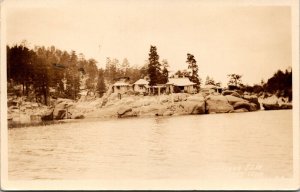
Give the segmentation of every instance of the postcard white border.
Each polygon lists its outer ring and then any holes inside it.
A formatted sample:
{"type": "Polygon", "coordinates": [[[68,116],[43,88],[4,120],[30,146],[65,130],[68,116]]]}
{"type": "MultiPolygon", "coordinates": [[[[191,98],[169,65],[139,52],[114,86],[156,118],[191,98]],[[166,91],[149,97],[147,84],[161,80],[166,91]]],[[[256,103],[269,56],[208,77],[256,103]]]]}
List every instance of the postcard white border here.
{"type": "MultiPolygon", "coordinates": [[[[121,189],[165,189],[188,190],[199,189],[203,190],[214,189],[232,190],[236,189],[259,190],[269,190],[273,189],[280,190],[292,190],[299,189],[300,185],[299,168],[299,156],[300,152],[299,143],[299,0],[229,0],[225,1],[221,0],[202,0],[201,2],[211,5],[240,6],[291,6],[292,10],[292,48],[293,92],[293,174],[293,178],[289,179],[251,179],[229,180],[204,180],[149,180],[145,181],[141,180],[84,180],[74,181],[70,180],[58,181],[49,180],[43,181],[8,181],[8,141],[7,120],[7,103],[6,105],[7,98],[6,89],[7,91],[6,74],[6,32],[5,3],[9,0],[1,2],[1,58],[1,90],[0,94],[1,98],[1,180],[1,188],[4,190],[76,190],[114,189],[116,190],[121,189]]],[[[183,2],[188,4],[188,1],[183,2]]],[[[160,1],[162,4],[164,1],[160,1]]]]}

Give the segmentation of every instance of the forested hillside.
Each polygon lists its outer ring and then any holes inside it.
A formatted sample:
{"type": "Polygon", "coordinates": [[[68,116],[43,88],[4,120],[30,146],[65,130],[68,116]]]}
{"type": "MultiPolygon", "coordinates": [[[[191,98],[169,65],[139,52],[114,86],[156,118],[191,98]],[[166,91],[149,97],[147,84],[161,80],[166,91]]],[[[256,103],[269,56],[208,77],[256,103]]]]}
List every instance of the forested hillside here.
{"type": "Polygon", "coordinates": [[[133,82],[146,75],[145,72],[147,69],[136,66],[131,67],[128,60],[125,58],[121,64],[118,59],[112,58],[107,58],[105,69],[98,69],[96,60],[92,59],[86,59],[83,54],[79,54],[74,51],[69,52],[58,49],[53,46],[49,47],[39,47],[37,46],[30,50],[26,45],[16,45],[11,47],[7,46],[7,68],[8,92],[10,95],[25,96],[30,100],[42,103],[48,105],[50,95],[55,98],[67,98],[75,100],[80,98],[80,92],[83,90],[102,96],[107,89],[108,86],[114,82],[116,78],[123,76],[129,76],[132,83],[133,82]]]}

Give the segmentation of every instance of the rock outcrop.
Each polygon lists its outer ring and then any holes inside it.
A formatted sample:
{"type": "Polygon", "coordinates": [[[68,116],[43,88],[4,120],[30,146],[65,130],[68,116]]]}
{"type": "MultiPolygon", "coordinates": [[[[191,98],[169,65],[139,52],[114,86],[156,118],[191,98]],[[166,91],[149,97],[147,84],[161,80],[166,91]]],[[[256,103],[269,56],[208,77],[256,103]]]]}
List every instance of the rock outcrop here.
{"type": "Polygon", "coordinates": [[[180,103],[180,105],[187,114],[205,114],[205,101],[198,101],[200,102],[192,101],[184,101],[180,103]]]}
{"type": "Polygon", "coordinates": [[[66,118],[70,118],[71,116],[71,112],[70,114],[69,109],[72,105],[73,107],[74,102],[72,100],[66,99],[58,99],[54,107],[53,114],[53,118],[57,120],[63,119],[66,118]]]}
{"type": "Polygon", "coordinates": [[[264,103],[262,104],[265,110],[275,110],[288,109],[292,109],[292,104],[288,103],[281,104],[281,105],[277,103],[273,104],[268,104],[264,103]]]}
{"type": "Polygon", "coordinates": [[[249,111],[256,111],[256,107],[255,104],[251,103],[250,103],[247,101],[240,101],[242,102],[238,102],[233,105],[234,109],[234,110],[241,109],[247,109],[249,111]]]}
{"type": "Polygon", "coordinates": [[[246,112],[250,112],[248,110],[244,108],[239,108],[241,109],[237,109],[233,111],[233,113],[237,113],[246,112]]]}
{"type": "Polygon", "coordinates": [[[122,106],[118,109],[117,113],[118,117],[126,116],[124,115],[127,113],[132,112],[132,108],[124,106],[122,106]]]}
{"type": "Polygon", "coordinates": [[[231,90],[226,90],[222,92],[222,95],[227,96],[225,95],[230,95],[241,98],[242,97],[238,92],[231,90]]]}
{"type": "Polygon", "coordinates": [[[256,106],[256,110],[259,110],[260,108],[260,104],[258,100],[258,97],[253,95],[244,95],[243,99],[244,99],[250,102],[250,103],[254,103],[256,106]]]}
{"type": "Polygon", "coordinates": [[[218,96],[208,96],[206,100],[206,111],[208,114],[215,113],[227,113],[234,110],[233,106],[231,105],[230,104],[225,96],[220,95],[218,96]]]}
{"type": "Polygon", "coordinates": [[[229,104],[233,105],[238,102],[242,102],[246,100],[243,99],[232,95],[227,95],[224,97],[228,100],[229,104]]]}

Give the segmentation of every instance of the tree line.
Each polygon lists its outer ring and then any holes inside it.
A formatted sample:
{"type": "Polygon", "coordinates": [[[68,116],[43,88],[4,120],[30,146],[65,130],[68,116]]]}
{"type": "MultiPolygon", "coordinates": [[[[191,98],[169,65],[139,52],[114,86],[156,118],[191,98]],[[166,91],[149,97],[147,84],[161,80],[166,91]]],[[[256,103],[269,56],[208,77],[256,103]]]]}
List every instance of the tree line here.
{"type": "MultiPolygon", "coordinates": [[[[84,54],[79,54],[74,51],[69,52],[58,49],[53,46],[49,47],[40,46],[36,46],[32,49],[28,48],[25,42],[19,45],[7,46],[7,79],[10,84],[8,92],[18,95],[22,95],[48,105],[50,96],[55,98],[66,98],[75,100],[80,97],[81,87],[90,92],[98,93],[100,97],[107,91],[107,86],[112,84],[120,77],[130,77],[130,83],[133,83],[139,79],[147,77],[149,81],[150,86],[167,83],[169,74],[168,68],[169,64],[165,58],[160,62],[156,46],[150,46],[149,57],[142,67],[135,65],[131,67],[127,58],[123,58],[122,62],[115,58],[107,57],[106,61],[105,68],[98,68],[96,59],[85,59],[84,54]],[[21,85],[21,89],[14,90],[14,85],[21,85]]],[[[200,79],[198,76],[198,68],[194,55],[187,53],[187,68],[189,71],[186,75],[192,82],[196,83],[198,91],[200,86],[200,79]]]]}
{"type": "MultiPolygon", "coordinates": [[[[121,63],[118,59],[107,57],[105,67],[101,68],[97,68],[97,61],[93,59],[85,59],[84,54],[79,54],[74,51],[69,52],[58,49],[53,46],[47,48],[43,46],[36,46],[32,49],[28,48],[25,42],[19,45],[7,46],[7,79],[9,83],[8,92],[15,95],[22,95],[41,103],[48,105],[50,96],[55,98],[66,98],[75,100],[80,98],[80,93],[82,89],[95,93],[102,97],[107,90],[109,85],[113,84],[119,77],[129,77],[132,84],[139,79],[147,77],[149,81],[150,86],[167,83],[169,75],[168,68],[169,64],[165,58],[160,61],[156,46],[150,46],[149,56],[144,65],[142,66],[135,65],[131,66],[127,58],[124,58],[121,63]],[[21,86],[21,89],[14,89],[15,85],[21,86]]],[[[279,70],[265,83],[258,84],[253,86],[243,85],[241,80],[242,76],[237,74],[229,74],[229,85],[244,91],[255,92],[267,92],[292,99],[292,72],[279,70]]],[[[202,81],[198,74],[199,69],[194,55],[187,52],[186,69],[177,71],[172,77],[176,76],[189,78],[190,81],[195,83],[196,90],[199,91],[202,81]]],[[[215,82],[213,78],[206,76],[205,85],[212,85],[221,86],[221,82],[215,82]]]]}
{"type": "MultiPolygon", "coordinates": [[[[159,84],[163,84],[167,83],[169,75],[169,72],[167,68],[169,67],[168,61],[164,59],[160,64],[159,59],[159,55],[158,55],[156,46],[151,46],[150,49],[149,57],[148,72],[150,81],[149,84],[151,86],[159,84]]],[[[187,65],[187,69],[180,71],[180,70],[175,73],[178,77],[184,77],[189,78],[190,81],[195,83],[195,87],[198,92],[200,89],[201,79],[199,78],[198,71],[199,70],[196,59],[195,58],[193,54],[187,53],[187,59],[186,61],[187,65]]],[[[175,77],[174,75],[170,77],[175,77]]]]}
{"type": "Polygon", "coordinates": [[[69,52],[58,49],[53,46],[47,48],[43,46],[39,47],[37,46],[31,49],[23,43],[19,45],[7,46],[7,79],[9,83],[8,89],[8,93],[20,96],[26,96],[31,100],[48,105],[50,96],[55,98],[66,98],[75,100],[80,97],[80,92],[82,87],[89,92],[93,92],[99,94],[100,98],[107,90],[107,86],[115,81],[117,77],[126,76],[130,77],[130,81],[135,81],[146,75],[145,73],[146,69],[135,66],[130,66],[129,62],[126,58],[120,63],[116,58],[107,58],[105,68],[97,68],[97,61],[93,59],[85,59],[84,54],[78,54],[74,51],[69,52]],[[13,89],[16,85],[21,87],[21,89],[13,89]]]}
{"type": "Polygon", "coordinates": [[[261,80],[260,84],[254,84],[253,86],[245,85],[243,84],[241,79],[243,75],[235,74],[229,74],[228,76],[229,80],[228,85],[229,89],[237,89],[242,91],[243,92],[247,92],[251,93],[260,94],[267,93],[276,95],[278,97],[287,97],[289,101],[292,101],[292,70],[287,70],[283,71],[281,70],[277,70],[273,75],[273,76],[268,79],[266,83],[264,80],[261,80]]]}

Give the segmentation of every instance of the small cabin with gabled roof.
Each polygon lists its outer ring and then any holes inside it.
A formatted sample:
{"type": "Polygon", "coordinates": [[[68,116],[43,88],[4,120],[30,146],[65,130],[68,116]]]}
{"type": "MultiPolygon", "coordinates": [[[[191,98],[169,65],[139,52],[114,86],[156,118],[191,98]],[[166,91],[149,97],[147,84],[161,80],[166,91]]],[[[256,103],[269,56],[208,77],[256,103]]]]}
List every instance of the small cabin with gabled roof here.
{"type": "Polygon", "coordinates": [[[129,84],[129,79],[131,78],[127,77],[119,77],[121,78],[117,78],[115,83],[112,86],[112,92],[114,93],[118,93],[123,94],[127,92],[132,90],[132,86],[133,85],[129,84]]]}
{"type": "Polygon", "coordinates": [[[137,92],[143,93],[147,93],[149,90],[149,82],[147,80],[143,79],[140,79],[136,81],[133,85],[133,90],[137,92]]]}
{"type": "Polygon", "coordinates": [[[185,78],[186,77],[182,78],[169,78],[167,83],[166,84],[167,87],[166,88],[167,93],[195,93],[194,85],[196,85],[196,83],[190,81],[189,78],[185,78]]]}

